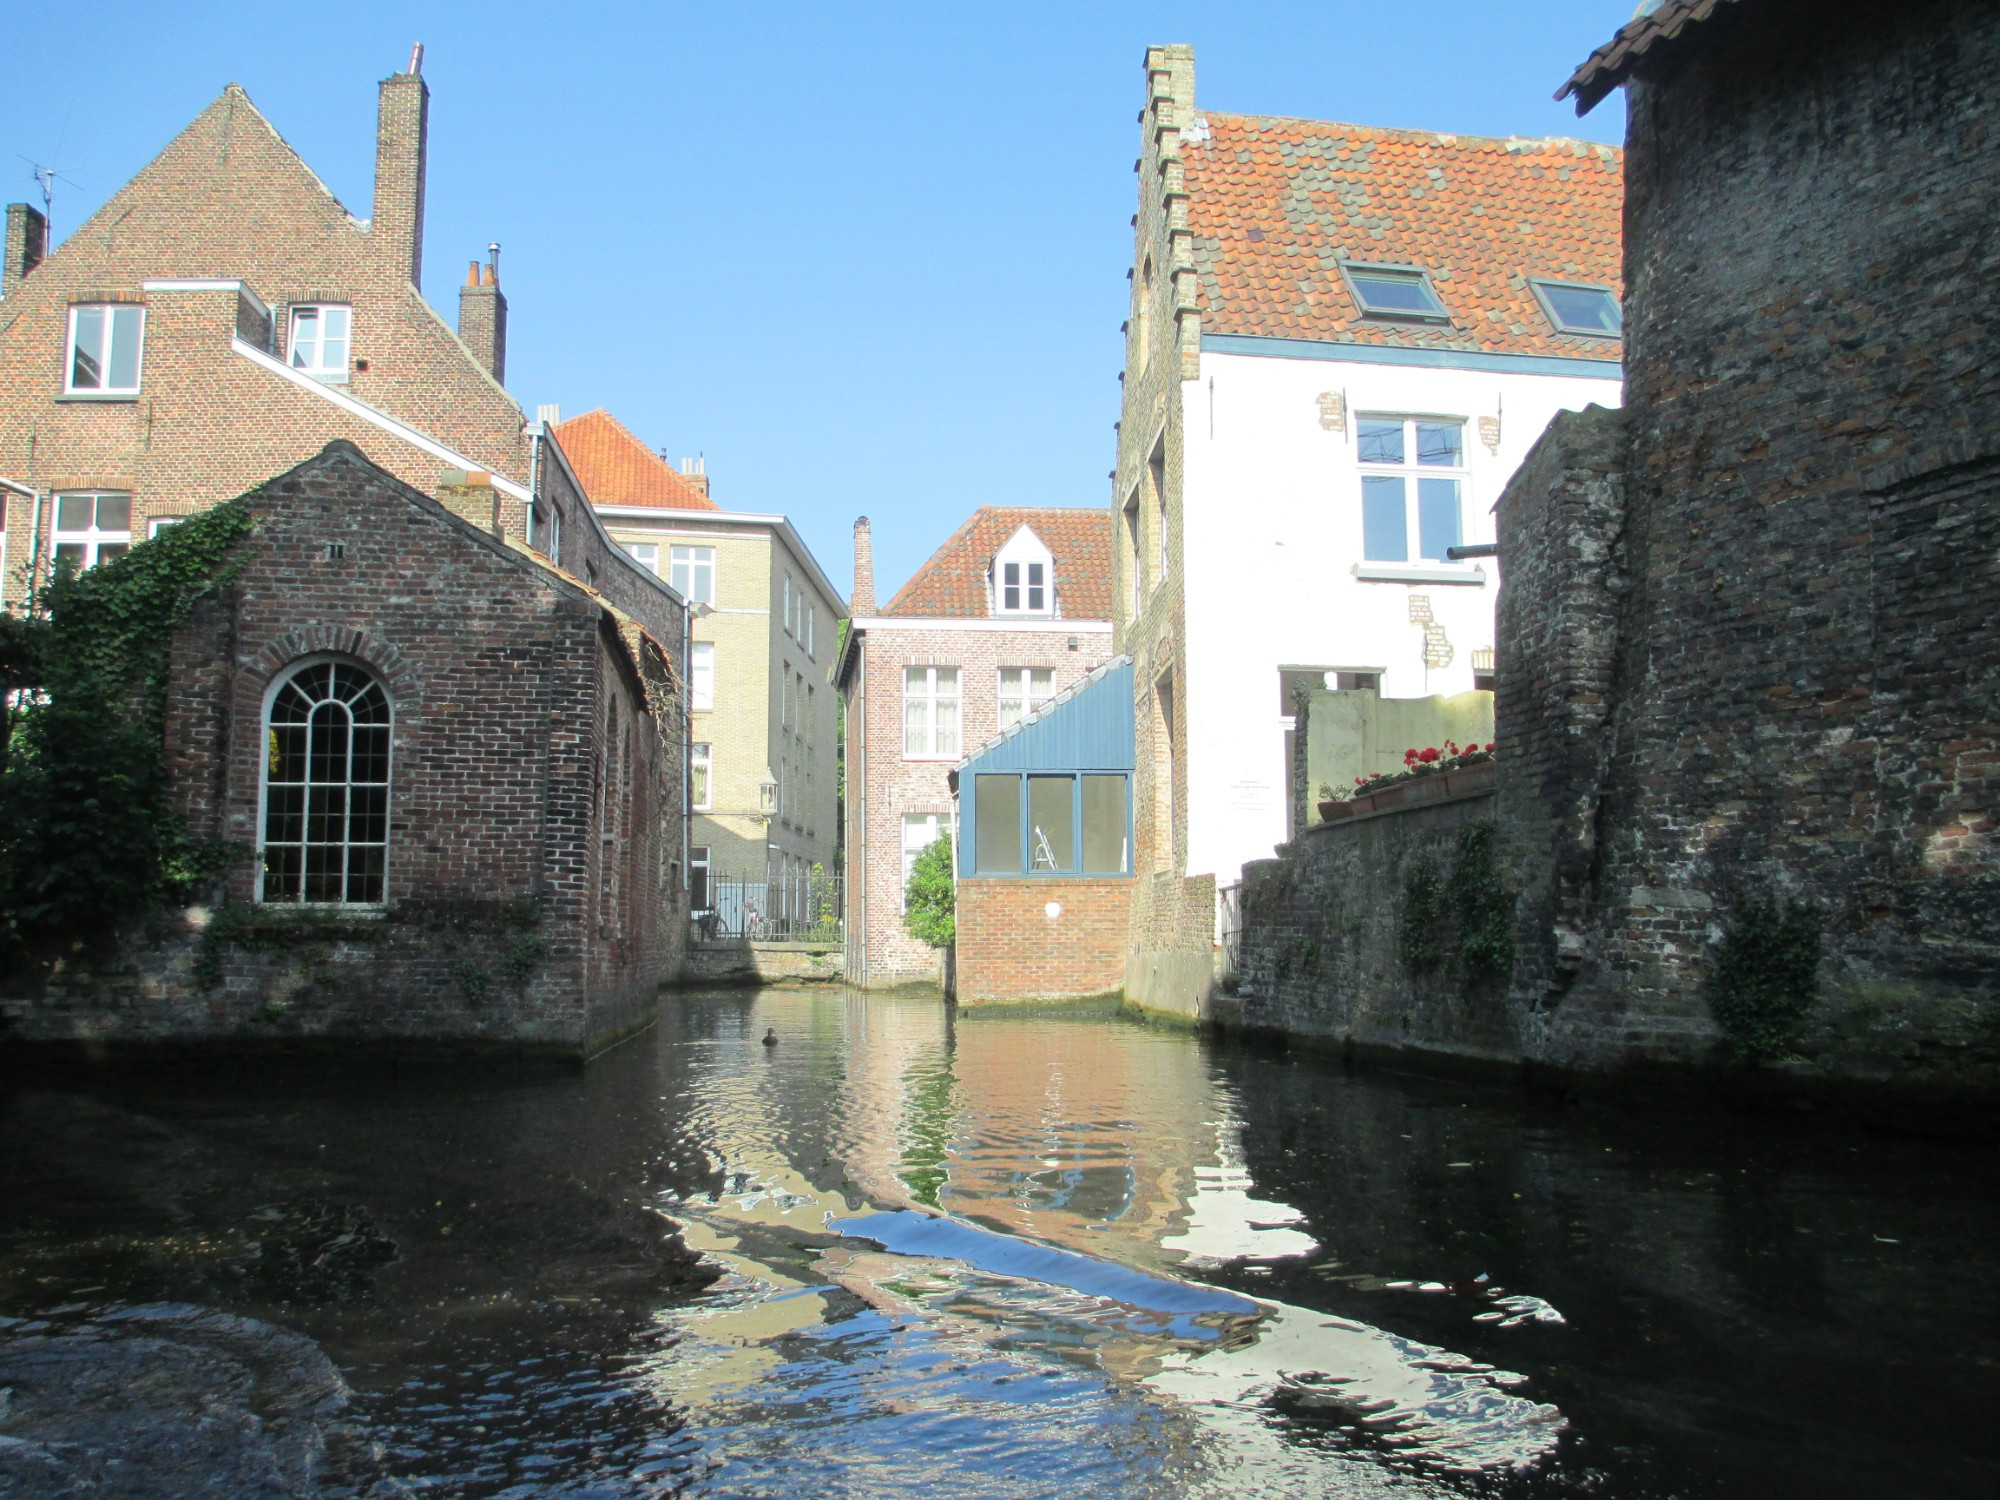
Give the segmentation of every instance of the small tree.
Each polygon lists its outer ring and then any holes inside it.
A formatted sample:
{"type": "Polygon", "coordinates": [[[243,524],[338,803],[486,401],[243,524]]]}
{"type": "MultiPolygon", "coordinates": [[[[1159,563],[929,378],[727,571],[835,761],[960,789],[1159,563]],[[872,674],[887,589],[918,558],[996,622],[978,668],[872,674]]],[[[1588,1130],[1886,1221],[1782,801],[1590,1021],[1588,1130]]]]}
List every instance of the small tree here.
{"type": "Polygon", "coordinates": [[[907,932],[920,941],[937,948],[950,947],[955,939],[955,893],[951,845],[947,835],[941,835],[916,856],[908,885],[904,923],[907,932]]]}

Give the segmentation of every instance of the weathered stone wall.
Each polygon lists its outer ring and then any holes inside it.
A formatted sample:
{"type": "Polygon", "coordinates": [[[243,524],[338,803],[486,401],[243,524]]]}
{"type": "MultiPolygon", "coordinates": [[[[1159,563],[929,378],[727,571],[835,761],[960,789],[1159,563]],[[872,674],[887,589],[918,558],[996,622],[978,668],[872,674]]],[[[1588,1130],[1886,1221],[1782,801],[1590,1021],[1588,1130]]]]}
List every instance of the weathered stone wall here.
{"type": "Polygon", "coordinates": [[[1454,955],[1454,930],[1448,918],[1436,934],[1445,957],[1429,972],[1416,972],[1402,954],[1406,879],[1421,865],[1443,881],[1458,864],[1465,829],[1493,819],[1493,795],[1480,793],[1312,826],[1288,847],[1285,857],[1250,863],[1244,871],[1244,923],[1237,997],[1226,1018],[1249,1030],[1279,1032],[1378,1052],[1413,1050],[1496,1063],[1518,1061],[1522,1040],[1503,984],[1467,974],[1454,955]]]}
{"type": "Polygon", "coordinates": [[[845,978],[845,954],[843,945],[805,942],[744,942],[734,944],[690,947],[681,971],[680,988],[843,983],[845,978]]]}

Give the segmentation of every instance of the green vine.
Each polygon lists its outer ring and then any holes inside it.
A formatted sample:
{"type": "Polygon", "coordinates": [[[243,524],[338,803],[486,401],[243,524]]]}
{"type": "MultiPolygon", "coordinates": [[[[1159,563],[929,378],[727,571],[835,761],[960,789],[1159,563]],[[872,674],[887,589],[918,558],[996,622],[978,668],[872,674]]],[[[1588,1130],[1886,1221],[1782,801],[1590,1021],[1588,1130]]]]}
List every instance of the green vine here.
{"type": "Polygon", "coordinates": [[[1504,886],[1494,853],[1494,824],[1475,821],[1461,828],[1449,876],[1441,874],[1435,862],[1418,858],[1405,872],[1399,941],[1404,965],[1413,974],[1425,974],[1450,966],[1466,990],[1506,977],[1512,970],[1515,955],[1513,929],[1514,897],[1504,886]]]}
{"type": "Polygon", "coordinates": [[[1792,1050],[1799,1026],[1817,998],[1824,924],[1814,908],[1765,899],[1744,902],[1725,934],[1710,981],[1708,1006],[1732,1048],[1743,1058],[1762,1061],[1783,1057],[1792,1050]]]}
{"type": "Polygon", "coordinates": [[[240,851],[190,838],[168,800],[163,748],[173,635],[199,602],[235,577],[230,554],[254,523],[241,501],[219,505],[85,572],[61,563],[41,598],[47,612],[8,625],[0,644],[0,668],[11,691],[0,741],[0,962],[11,964],[53,957],[101,937],[107,913],[129,918],[190,899],[240,851]]]}
{"type": "Polygon", "coordinates": [[[1437,935],[1443,912],[1443,882],[1434,864],[1425,858],[1412,863],[1405,875],[1400,944],[1404,964],[1414,973],[1427,973],[1437,968],[1444,954],[1437,935]]]}

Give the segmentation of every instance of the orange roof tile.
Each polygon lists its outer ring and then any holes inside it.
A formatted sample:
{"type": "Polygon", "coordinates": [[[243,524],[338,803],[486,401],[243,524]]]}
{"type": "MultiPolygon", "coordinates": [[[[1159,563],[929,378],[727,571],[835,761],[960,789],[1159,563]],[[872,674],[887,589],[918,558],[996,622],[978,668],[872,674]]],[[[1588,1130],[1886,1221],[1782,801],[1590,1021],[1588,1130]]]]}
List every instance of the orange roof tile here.
{"type": "Polygon", "coordinates": [[[1064,619],[1108,621],[1111,617],[1113,518],[1110,509],[987,506],[981,508],[918,570],[881,612],[885,616],[957,618],[986,618],[989,614],[986,578],[996,552],[1025,524],[1038,536],[1052,554],[1057,610],[1064,619]]]}
{"type": "Polygon", "coordinates": [[[1533,278],[1622,289],[1622,154],[1617,148],[1571,139],[1499,139],[1210,112],[1181,141],[1203,332],[1485,352],[1617,360],[1618,340],[1556,332],[1528,283],[1533,278]],[[1417,267],[1426,270],[1452,318],[1447,325],[1364,319],[1338,267],[1344,261],[1417,267]]]}
{"type": "Polygon", "coordinates": [[[721,509],[606,411],[601,408],[555,425],[554,434],[593,505],[661,507],[696,510],[721,509]]]}

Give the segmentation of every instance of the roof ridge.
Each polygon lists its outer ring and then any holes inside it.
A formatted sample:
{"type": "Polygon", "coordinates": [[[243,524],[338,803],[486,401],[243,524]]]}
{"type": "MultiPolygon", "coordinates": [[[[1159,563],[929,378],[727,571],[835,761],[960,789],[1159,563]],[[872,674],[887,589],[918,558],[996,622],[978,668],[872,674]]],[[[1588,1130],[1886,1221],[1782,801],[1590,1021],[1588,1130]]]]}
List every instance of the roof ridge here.
{"type": "Polygon", "coordinates": [[[1503,146],[1512,143],[1572,145],[1622,155],[1622,147],[1574,136],[1497,136],[1465,131],[1437,131],[1411,127],[1369,125],[1348,121],[1322,120],[1308,117],[1199,109],[1195,113],[1206,119],[1260,120],[1321,127],[1331,131],[1351,131],[1453,143],[1480,142],[1503,146]]]}

